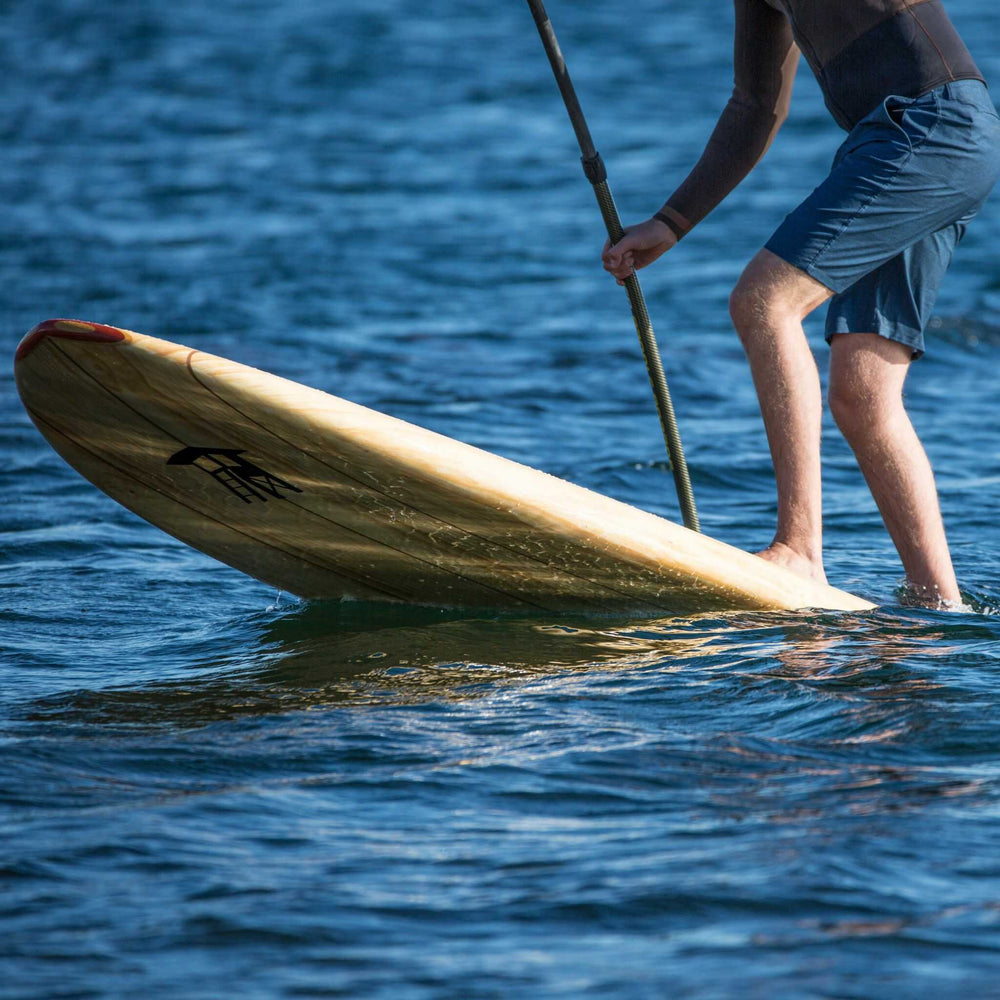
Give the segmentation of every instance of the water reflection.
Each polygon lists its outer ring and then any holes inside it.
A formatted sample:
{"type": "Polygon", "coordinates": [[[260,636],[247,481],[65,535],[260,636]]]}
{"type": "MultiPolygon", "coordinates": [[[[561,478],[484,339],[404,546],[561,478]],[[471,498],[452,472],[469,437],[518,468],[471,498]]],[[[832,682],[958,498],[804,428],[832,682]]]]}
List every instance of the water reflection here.
{"type": "Polygon", "coordinates": [[[634,672],[636,693],[653,676],[679,675],[675,686],[704,686],[740,701],[743,728],[757,719],[770,730],[781,732],[780,689],[822,689],[823,698],[810,716],[796,716],[787,738],[801,739],[835,712],[841,714],[837,743],[873,743],[896,739],[902,731],[890,708],[899,703],[913,719],[912,699],[936,694],[949,682],[925,670],[927,661],[954,662],[971,643],[995,641],[995,628],[966,617],[880,611],[855,614],[743,613],[643,620],[595,617],[498,615],[474,617],[460,611],[358,602],[305,604],[242,621],[237,655],[222,636],[213,657],[200,656],[196,674],[165,682],[68,693],[34,702],[25,714],[33,720],[73,719],[81,723],[201,726],[217,720],[336,706],[393,705],[476,698],[505,687],[570,673],[634,672]]]}
{"type": "MultiPolygon", "coordinates": [[[[506,616],[477,617],[435,609],[365,604],[308,604],[230,622],[211,663],[202,658],[186,677],[100,690],[78,690],[29,702],[13,721],[75,761],[82,745],[127,761],[130,747],[154,743],[163,751],[151,774],[144,750],[118,791],[125,796],[217,794],[231,788],[382,781],[388,766],[395,778],[468,782],[467,768],[501,764],[545,781],[556,766],[564,783],[585,780],[588,797],[597,793],[592,779],[579,779],[596,767],[613,795],[626,788],[635,801],[656,801],[668,788],[670,805],[719,827],[750,823],[773,832],[793,828],[822,840],[832,821],[873,841],[890,834],[900,817],[960,801],[963,809],[988,800],[997,767],[977,763],[997,748],[995,732],[973,723],[982,705],[969,680],[993,686],[989,673],[965,669],[996,655],[996,625],[931,613],[867,612],[853,615],[759,614],[640,620],[506,616]],[[325,746],[315,767],[273,767],[284,746],[325,746]],[[189,780],[192,729],[201,754],[215,760],[222,783],[189,780]]],[[[81,803],[107,796],[101,762],[74,778],[81,803]]],[[[781,841],[785,859],[801,859],[807,841],[781,841]]]]}
{"type": "Polygon", "coordinates": [[[222,651],[214,662],[200,662],[197,677],[167,683],[77,692],[34,702],[27,716],[35,720],[72,717],[80,722],[200,725],[224,719],[337,706],[392,705],[475,698],[498,688],[573,671],[633,669],[657,665],[666,670],[680,669],[680,663],[699,656],[711,640],[711,633],[672,635],[654,622],[636,630],[633,622],[601,618],[471,617],[458,611],[354,602],[341,604],[307,603],[293,612],[261,618],[253,623],[252,644],[246,635],[238,662],[222,651]]]}

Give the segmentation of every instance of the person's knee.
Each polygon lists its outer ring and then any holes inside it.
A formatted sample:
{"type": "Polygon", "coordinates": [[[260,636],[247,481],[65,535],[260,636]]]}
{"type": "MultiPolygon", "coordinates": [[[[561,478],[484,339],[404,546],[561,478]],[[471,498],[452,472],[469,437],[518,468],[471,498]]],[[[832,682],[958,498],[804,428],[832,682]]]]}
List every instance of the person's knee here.
{"type": "Polygon", "coordinates": [[[779,301],[773,284],[754,271],[751,265],[744,271],[729,297],[729,312],[733,324],[744,345],[762,331],[766,331],[782,319],[779,301]]]}
{"type": "Polygon", "coordinates": [[[745,270],[729,296],[729,313],[735,329],[742,335],[742,331],[750,327],[760,310],[760,300],[759,291],[752,281],[748,281],[745,270]]]}
{"type": "Polygon", "coordinates": [[[905,414],[902,393],[909,357],[907,350],[874,334],[846,334],[833,337],[827,398],[831,413],[838,427],[848,441],[888,426],[905,414]]]}
{"type": "Polygon", "coordinates": [[[848,441],[864,430],[865,426],[869,426],[872,418],[872,401],[870,393],[863,382],[846,377],[838,377],[831,372],[827,395],[828,405],[837,426],[848,441]]]}
{"type": "Polygon", "coordinates": [[[792,322],[797,323],[830,296],[831,292],[814,279],[770,252],[762,249],[748,264],[730,296],[729,309],[734,326],[745,344],[761,332],[769,333],[776,327],[792,322]]]}
{"type": "Polygon", "coordinates": [[[897,416],[905,413],[901,394],[894,391],[892,387],[861,377],[846,375],[837,375],[831,372],[827,395],[828,405],[837,426],[847,440],[853,443],[858,437],[878,433],[892,423],[897,416]]]}

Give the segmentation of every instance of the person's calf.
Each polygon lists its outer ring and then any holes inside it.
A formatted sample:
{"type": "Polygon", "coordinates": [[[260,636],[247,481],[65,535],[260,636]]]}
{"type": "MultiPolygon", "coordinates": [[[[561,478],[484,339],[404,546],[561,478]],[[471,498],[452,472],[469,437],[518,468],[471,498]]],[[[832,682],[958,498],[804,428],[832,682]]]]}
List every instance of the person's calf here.
{"type": "Polygon", "coordinates": [[[828,398],[836,422],[852,448],[901,559],[913,601],[933,607],[955,605],[961,601],[941,518],[933,474],[925,453],[905,411],[902,392],[912,353],[906,346],[871,334],[846,334],[833,337],[828,398]]]}

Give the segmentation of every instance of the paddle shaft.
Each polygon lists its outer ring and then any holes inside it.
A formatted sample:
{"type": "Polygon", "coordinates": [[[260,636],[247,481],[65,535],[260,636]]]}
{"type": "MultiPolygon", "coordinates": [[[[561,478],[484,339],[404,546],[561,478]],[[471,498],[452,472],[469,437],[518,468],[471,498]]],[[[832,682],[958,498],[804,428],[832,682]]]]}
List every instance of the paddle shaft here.
{"type": "MultiPolygon", "coordinates": [[[[626,280],[625,285],[655,399],[685,526],[697,532],[700,528],[689,475],[666,377],[648,312],[635,271],[626,280]]],[[[547,54],[580,148],[584,173],[593,186],[599,207],[611,242],[616,244],[625,235],[607,180],[606,168],[594,144],[573,86],[553,28],[541,0],[527,0],[547,54]]]]}

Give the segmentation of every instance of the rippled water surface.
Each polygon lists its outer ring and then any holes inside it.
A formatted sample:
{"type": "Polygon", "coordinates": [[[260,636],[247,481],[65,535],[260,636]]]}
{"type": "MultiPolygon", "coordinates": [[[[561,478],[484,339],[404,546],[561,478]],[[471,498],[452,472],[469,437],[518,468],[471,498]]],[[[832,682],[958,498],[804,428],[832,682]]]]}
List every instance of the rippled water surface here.
{"type": "MultiPolygon", "coordinates": [[[[959,576],[974,612],[947,614],[899,607],[900,567],[851,456],[830,425],[824,446],[829,577],[880,604],[873,613],[749,615],[658,620],[516,617],[358,604],[302,605],[175,542],[106,499],[61,462],[30,425],[4,367],[0,432],[0,995],[7,997],[213,996],[486,997],[779,997],[1000,996],[1000,556],[996,365],[1000,362],[1000,201],[992,200],[967,235],[941,297],[927,353],[909,379],[909,407],[935,465],[959,576]]],[[[1,332],[10,353],[25,330],[47,316],[78,316],[172,339],[315,385],[676,519],[660,434],[624,294],[598,268],[602,226],[528,9],[523,3],[302,0],[135,1],[113,7],[84,0],[14,1],[0,21],[1,332]]],[[[769,542],[775,508],[769,460],[748,371],[726,317],[727,290],[784,213],[819,180],[840,139],[810,78],[800,74],[791,118],[769,155],[739,191],[643,282],[668,369],[705,531],[747,549],[769,542]]],[[[731,5],[689,0],[598,5],[552,0],[549,7],[625,221],[656,209],[697,154],[730,88],[731,5]]],[[[988,77],[1000,82],[1000,15],[991,4],[952,0],[948,7],[988,77]]],[[[809,331],[822,367],[827,351],[816,323],[809,331]]]]}

